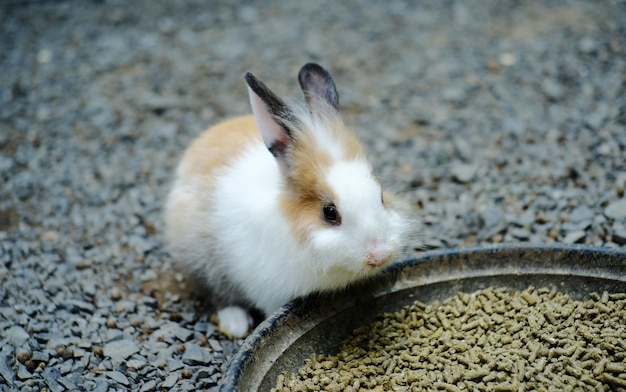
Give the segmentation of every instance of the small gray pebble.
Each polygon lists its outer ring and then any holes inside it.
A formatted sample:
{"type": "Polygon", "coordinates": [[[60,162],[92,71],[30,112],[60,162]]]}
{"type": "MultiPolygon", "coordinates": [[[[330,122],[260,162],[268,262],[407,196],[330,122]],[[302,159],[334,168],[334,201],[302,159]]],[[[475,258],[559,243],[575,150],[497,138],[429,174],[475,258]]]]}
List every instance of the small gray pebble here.
{"type": "Polygon", "coordinates": [[[33,375],[29,372],[25,365],[19,362],[17,362],[17,366],[18,368],[17,373],[17,377],[22,380],[28,379],[32,378],[33,375]]]}
{"type": "Polygon", "coordinates": [[[521,223],[525,226],[529,226],[533,224],[535,220],[536,216],[536,214],[534,210],[529,208],[522,213],[519,218],[521,223]]]}
{"type": "Polygon", "coordinates": [[[524,122],[518,119],[519,118],[506,117],[503,121],[502,125],[504,129],[513,133],[513,134],[520,135],[524,132],[525,129],[524,122]]]}
{"type": "Polygon", "coordinates": [[[190,380],[182,380],[177,384],[177,388],[181,391],[195,391],[196,389],[194,385],[192,384],[190,380]]]}
{"type": "Polygon", "coordinates": [[[0,173],[5,173],[8,175],[9,171],[10,172],[14,166],[13,159],[2,154],[0,154],[0,173]]]}
{"type": "Polygon", "coordinates": [[[111,361],[114,363],[120,364],[132,355],[137,353],[140,349],[134,340],[128,339],[119,340],[107,343],[103,348],[103,352],[105,356],[111,358],[111,361]]]}
{"type": "Polygon", "coordinates": [[[85,283],[83,287],[83,291],[86,295],[90,297],[94,297],[96,293],[96,283],[93,281],[89,281],[85,283]]]}
{"type": "MultiPolygon", "coordinates": [[[[190,324],[194,322],[197,316],[197,313],[193,311],[183,311],[185,312],[180,312],[182,319],[190,324]]],[[[190,332],[193,334],[193,331],[190,332]]]]}
{"type": "Polygon", "coordinates": [[[182,357],[183,362],[188,365],[204,365],[210,363],[210,357],[204,348],[198,345],[194,344],[187,344],[186,349],[182,357]]]}
{"type": "Polygon", "coordinates": [[[454,141],[454,145],[457,151],[457,152],[462,159],[466,161],[470,161],[472,159],[474,150],[472,146],[466,139],[462,138],[456,138],[454,141]]]}
{"type": "Polygon", "coordinates": [[[563,238],[562,242],[566,244],[568,244],[583,243],[585,239],[586,235],[586,231],[572,231],[574,232],[570,232],[563,238]]]}
{"type": "Polygon", "coordinates": [[[514,228],[510,230],[509,229],[509,234],[515,238],[519,240],[526,241],[530,238],[531,234],[530,232],[524,229],[518,228],[514,228]]]}
{"type": "Polygon", "coordinates": [[[6,345],[0,353],[0,376],[8,383],[6,384],[12,385],[14,381],[14,373],[9,364],[9,360],[8,355],[11,349],[6,345]]]}
{"type": "Polygon", "coordinates": [[[76,390],[77,388],[76,384],[70,380],[66,377],[59,377],[57,380],[57,382],[64,386],[67,390],[76,390]]]}
{"type": "Polygon", "coordinates": [[[586,53],[590,53],[596,50],[596,44],[592,38],[588,36],[586,36],[581,39],[578,43],[578,47],[582,52],[586,53]]]}
{"type": "Polygon", "coordinates": [[[48,386],[49,391],[54,392],[62,392],[66,391],[66,388],[58,382],[55,380],[49,380],[51,381],[46,381],[46,385],[48,386]]]}
{"type": "Polygon", "coordinates": [[[206,323],[207,326],[206,327],[205,335],[207,336],[211,336],[212,335],[216,332],[217,328],[215,324],[211,323],[206,323]]]}
{"type": "Polygon", "coordinates": [[[451,169],[451,174],[453,179],[459,182],[464,183],[469,182],[474,179],[474,177],[478,169],[476,165],[468,164],[456,163],[451,169]]]}
{"type": "Polygon", "coordinates": [[[65,258],[67,262],[74,265],[78,264],[83,261],[84,257],[81,251],[76,247],[68,247],[65,251],[65,258]]]}
{"type": "Polygon", "coordinates": [[[213,366],[208,366],[210,367],[205,367],[201,369],[196,373],[196,377],[199,379],[204,379],[211,378],[211,376],[215,373],[217,369],[213,366]]]}
{"type": "Polygon", "coordinates": [[[208,342],[214,352],[219,352],[223,350],[223,348],[219,341],[215,339],[209,339],[208,342]]]}
{"type": "Polygon", "coordinates": [[[184,367],[184,364],[182,360],[172,358],[168,358],[167,362],[168,368],[171,371],[173,371],[181,369],[184,367]]]}
{"type": "Polygon", "coordinates": [[[33,306],[25,304],[15,304],[14,307],[14,309],[20,313],[22,313],[31,316],[34,314],[35,310],[33,306]]]}
{"type": "Polygon", "coordinates": [[[161,320],[156,320],[152,317],[147,317],[144,319],[144,323],[149,329],[154,330],[158,329],[163,321],[161,320]]]}
{"type": "Polygon", "coordinates": [[[572,210],[569,215],[569,220],[574,223],[577,223],[582,221],[591,220],[594,218],[594,213],[589,207],[585,205],[581,205],[572,210]]]}
{"type": "Polygon", "coordinates": [[[187,341],[193,334],[193,331],[182,327],[177,323],[169,321],[160,326],[160,328],[156,331],[154,333],[155,336],[162,336],[165,341],[171,342],[173,338],[175,338],[183,342],[187,341]]]}
{"type": "Polygon", "coordinates": [[[55,380],[61,377],[61,372],[57,368],[49,366],[47,366],[43,371],[43,375],[44,379],[49,380],[55,380]]]}
{"type": "Polygon", "coordinates": [[[605,208],[604,213],[607,218],[613,219],[618,221],[622,220],[626,220],[626,198],[623,198],[612,202],[605,208]]]}
{"type": "Polygon", "coordinates": [[[141,386],[140,391],[140,392],[144,392],[153,391],[156,389],[156,381],[154,380],[150,380],[141,386]]]}
{"type": "Polygon", "coordinates": [[[495,207],[487,208],[481,212],[481,217],[486,228],[492,227],[504,221],[504,215],[502,209],[495,207]]]}
{"type": "Polygon", "coordinates": [[[154,280],[158,278],[156,271],[152,270],[146,270],[146,271],[142,273],[140,277],[140,281],[144,282],[154,280]]]}
{"type": "Polygon", "coordinates": [[[161,388],[171,388],[175,386],[179,378],[180,372],[176,372],[167,376],[166,378],[161,385],[161,388]]]}
{"type": "Polygon", "coordinates": [[[88,313],[93,313],[94,309],[95,309],[93,305],[84,301],[72,299],[66,300],[61,303],[61,307],[66,309],[72,313],[77,313],[81,311],[88,313]]]}
{"type": "Polygon", "coordinates": [[[564,89],[562,85],[553,79],[545,79],[541,85],[542,90],[548,99],[553,101],[557,101],[561,99],[564,95],[564,89]]]}
{"type": "Polygon", "coordinates": [[[483,210],[480,214],[483,224],[483,228],[478,234],[479,238],[483,240],[488,240],[497,234],[504,232],[508,226],[504,220],[504,214],[502,211],[502,209],[496,206],[490,206],[483,209],[483,210]]]}
{"type": "MultiPolygon", "coordinates": [[[[114,369],[114,365],[112,361],[110,359],[106,358],[99,363],[98,367],[102,369],[112,370],[114,369]]],[[[118,366],[119,366],[119,364],[115,364],[118,366]]]]}
{"type": "Polygon", "coordinates": [[[125,362],[127,367],[133,369],[137,369],[137,370],[141,369],[147,365],[147,362],[143,360],[131,359],[125,362]]]}
{"type": "Polygon", "coordinates": [[[71,372],[74,368],[74,361],[70,359],[62,362],[58,365],[60,371],[62,375],[65,375],[71,372]]]}
{"type": "Polygon", "coordinates": [[[591,219],[587,219],[589,220],[583,220],[578,222],[575,226],[576,230],[583,231],[585,231],[586,230],[592,226],[593,222],[591,219]]]}
{"type": "Polygon", "coordinates": [[[104,341],[113,342],[123,338],[124,334],[123,333],[120,329],[114,328],[110,328],[106,329],[103,335],[105,335],[103,337],[104,341]]]}
{"type": "Polygon", "coordinates": [[[193,334],[193,331],[179,326],[174,331],[175,336],[181,341],[184,342],[188,340],[193,334]]]}
{"type": "Polygon", "coordinates": [[[30,336],[21,326],[17,325],[10,327],[6,333],[4,338],[5,342],[10,344],[15,347],[20,347],[24,345],[28,340],[30,336]]]}
{"type": "MultiPolygon", "coordinates": [[[[34,322],[31,326],[32,331],[36,333],[39,332],[47,331],[49,325],[45,322],[34,322]]],[[[50,306],[46,308],[46,312],[51,313],[55,312],[56,306],[52,304],[50,306]]]]}
{"type": "Polygon", "coordinates": [[[92,392],[107,392],[109,389],[109,384],[107,380],[102,377],[99,377],[95,379],[96,385],[92,392]]]}
{"type": "Polygon", "coordinates": [[[13,188],[16,194],[19,199],[24,200],[28,199],[32,197],[35,191],[35,181],[33,175],[29,172],[22,172],[16,176],[13,180],[13,188]]]}
{"type": "Polygon", "coordinates": [[[529,226],[533,224],[535,219],[535,211],[529,208],[517,216],[515,216],[511,223],[518,226],[522,227],[529,226]]]}
{"type": "Polygon", "coordinates": [[[31,354],[31,358],[33,361],[40,362],[48,362],[50,357],[49,352],[45,351],[35,351],[31,354]]]}
{"type": "Polygon", "coordinates": [[[126,386],[129,385],[129,381],[127,377],[125,375],[118,371],[109,371],[105,372],[106,376],[119,383],[126,386]]]}
{"type": "Polygon", "coordinates": [[[117,302],[116,307],[116,311],[119,313],[125,313],[123,312],[133,313],[135,312],[137,303],[133,301],[129,301],[123,300],[125,301],[121,301],[117,302]]]}
{"type": "Polygon", "coordinates": [[[605,123],[607,119],[606,115],[604,113],[598,112],[593,112],[586,117],[585,122],[592,130],[597,131],[601,129],[605,123]]]}
{"type": "Polygon", "coordinates": [[[441,93],[443,100],[449,102],[457,104],[463,103],[467,97],[466,92],[462,87],[458,86],[452,86],[443,90],[441,93]]]}

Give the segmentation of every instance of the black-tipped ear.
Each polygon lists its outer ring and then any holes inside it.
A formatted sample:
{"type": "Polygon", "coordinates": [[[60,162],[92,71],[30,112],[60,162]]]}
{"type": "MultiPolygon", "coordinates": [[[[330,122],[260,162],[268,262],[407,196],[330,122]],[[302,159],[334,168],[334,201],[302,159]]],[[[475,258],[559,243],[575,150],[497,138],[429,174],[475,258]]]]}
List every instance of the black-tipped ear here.
{"type": "Polygon", "coordinates": [[[264,83],[260,81],[251,73],[247,72],[244,77],[248,86],[249,98],[259,131],[266,146],[271,153],[277,158],[284,157],[286,151],[291,142],[291,131],[286,123],[293,122],[293,115],[283,100],[270,90],[264,83]]]}
{"type": "Polygon", "coordinates": [[[328,71],[319,65],[314,63],[306,63],[299,72],[298,77],[300,85],[304,93],[307,104],[312,113],[317,112],[316,103],[316,99],[321,99],[337,110],[339,109],[339,98],[334,81],[328,71]]]}

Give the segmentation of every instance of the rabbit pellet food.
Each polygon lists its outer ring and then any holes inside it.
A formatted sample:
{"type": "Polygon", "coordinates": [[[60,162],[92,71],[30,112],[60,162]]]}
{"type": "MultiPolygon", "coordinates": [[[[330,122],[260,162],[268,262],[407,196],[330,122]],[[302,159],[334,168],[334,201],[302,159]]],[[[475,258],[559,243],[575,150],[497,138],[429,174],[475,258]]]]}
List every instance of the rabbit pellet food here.
{"type": "Polygon", "coordinates": [[[334,356],[314,355],[296,374],[284,373],[278,377],[274,391],[476,391],[554,391],[577,390],[603,391],[626,390],[626,294],[592,294],[587,301],[575,301],[564,293],[531,287],[521,293],[502,288],[481,290],[471,294],[461,293],[443,302],[427,305],[417,302],[394,313],[386,314],[371,325],[358,328],[343,345],[340,353],[334,356]]]}

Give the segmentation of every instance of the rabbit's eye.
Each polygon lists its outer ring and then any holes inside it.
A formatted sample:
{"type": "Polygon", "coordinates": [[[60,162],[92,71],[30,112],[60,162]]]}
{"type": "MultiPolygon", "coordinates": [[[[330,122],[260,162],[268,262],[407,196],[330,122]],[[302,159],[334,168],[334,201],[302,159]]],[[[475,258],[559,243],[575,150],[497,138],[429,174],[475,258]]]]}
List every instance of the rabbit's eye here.
{"type": "Polygon", "coordinates": [[[341,219],[337,209],[334,204],[327,204],[322,207],[322,212],[323,216],[327,223],[328,223],[332,225],[340,225],[341,223],[341,219]]]}

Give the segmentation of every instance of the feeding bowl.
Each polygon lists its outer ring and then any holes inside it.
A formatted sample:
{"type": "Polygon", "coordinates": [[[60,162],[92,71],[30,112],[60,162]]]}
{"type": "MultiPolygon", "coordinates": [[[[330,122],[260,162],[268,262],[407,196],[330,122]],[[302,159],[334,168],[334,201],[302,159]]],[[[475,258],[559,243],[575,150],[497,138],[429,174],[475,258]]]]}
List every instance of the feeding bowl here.
{"type": "Polygon", "coordinates": [[[339,351],[341,342],[347,338],[355,328],[371,323],[380,313],[395,311],[418,300],[424,303],[446,299],[460,292],[472,292],[490,287],[503,287],[522,291],[530,286],[547,288],[568,294],[574,299],[583,300],[592,292],[626,293],[626,251],[582,246],[550,245],[509,245],[503,246],[470,248],[427,253],[420,257],[399,263],[372,279],[340,292],[312,296],[295,300],[283,307],[260,324],[245,341],[233,358],[222,380],[220,391],[269,391],[275,384],[277,376],[286,371],[295,372],[314,354],[334,354],[339,351]]]}

